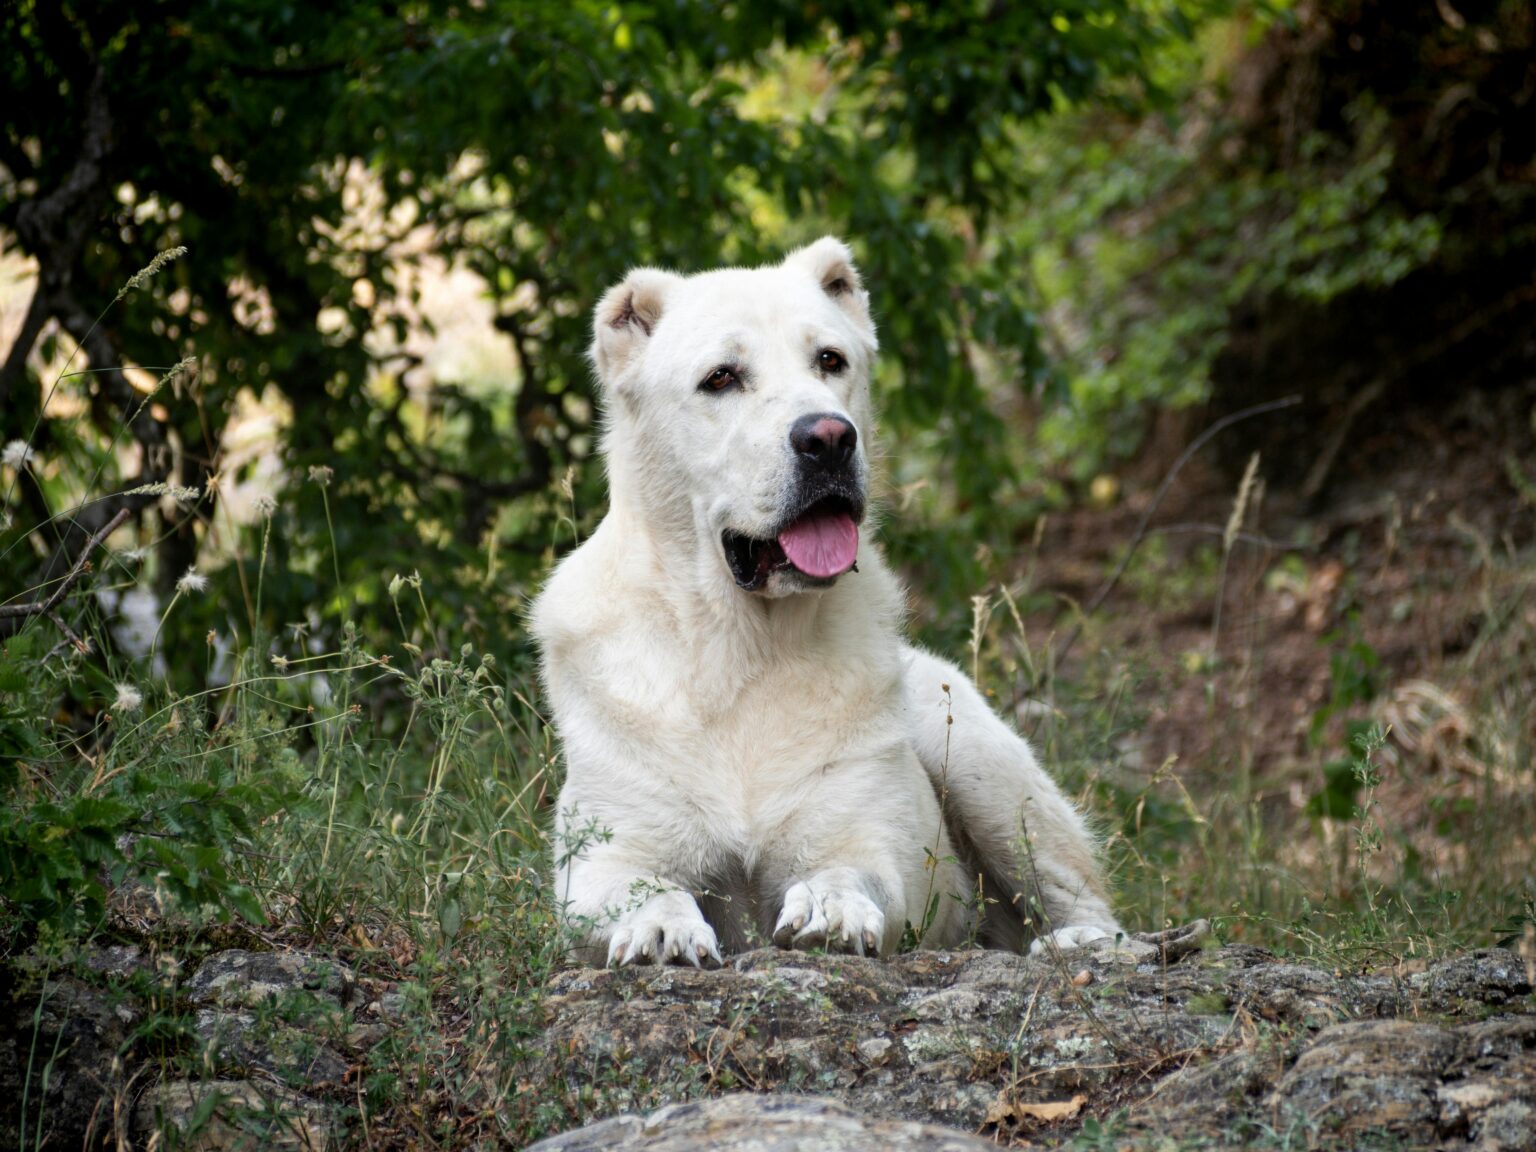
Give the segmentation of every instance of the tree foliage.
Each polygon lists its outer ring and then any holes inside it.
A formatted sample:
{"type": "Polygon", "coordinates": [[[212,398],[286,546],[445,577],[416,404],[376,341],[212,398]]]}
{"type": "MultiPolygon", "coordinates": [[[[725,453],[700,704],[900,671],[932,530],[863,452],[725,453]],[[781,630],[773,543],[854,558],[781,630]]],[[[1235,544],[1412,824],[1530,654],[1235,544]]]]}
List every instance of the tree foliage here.
{"type": "Polygon", "coordinates": [[[1290,452],[1309,460],[1319,422],[1362,410],[1358,397],[1418,384],[1420,395],[1499,381],[1530,334],[1518,320],[1536,297],[1528,274],[1536,244],[1536,120],[1530,116],[1530,77],[1536,65],[1536,20],[1529,5],[1493,2],[1404,8],[1375,0],[1332,0],[1298,9],[1254,7],[1158,54],[1157,74],[1169,101],[1155,112],[1098,102],[1032,125],[1022,134],[1020,151],[1031,194],[1015,218],[1017,242],[1030,253],[1060,390],[1069,400],[1048,412],[1040,437],[1083,479],[1135,445],[1150,409],[1216,399],[1219,407],[1296,392],[1306,397],[1290,452]]]}
{"type": "MultiPolygon", "coordinates": [[[[966,506],[989,500],[1009,474],[999,429],[977,387],[972,341],[999,351],[1023,385],[1040,366],[1021,253],[993,223],[1020,193],[1010,128],[1119,77],[1143,84],[1150,52],[1185,25],[1173,0],[1068,0],[1055,4],[747,3],[728,5],[517,2],[288,4],[257,0],[66,3],[26,0],[0,12],[5,100],[0,101],[0,224],[40,266],[38,294],[0,375],[0,430],[91,476],[109,464],[103,446],[129,420],[140,452],[121,489],[169,479],[203,492],[189,511],[147,494],[97,502],[75,518],[87,532],[124,502],[143,508],[159,544],[158,583],[166,591],[219,525],[225,425],[241,393],[285,401],[293,414],[283,450],[292,475],[325,465],[338,477],[330,496],[368,514],[336,517],[332,546],[304,535],[319,520],[317,487],[294,485],[283,547],[338,556],[343,585],[390,570],[486,571],[488,553],[540,555],[567,507],[550,488],[574,464],[573,502],[585,512],[600,503],[600,478],[580,466],[592,449],[593,397],[584,357],[588,309],[604,287],[639,262],[690,269],[766,259],[829,228],[853,237],[867,266],[886,343],[885,404],[896,426],[936,426],[964,465],[949,475],[966,506]],[[427,380],[400,347],[416,316],[411,267],[431,258],[478,272],[494,299],[496,324],[514,351],[517,377],[492,390],[427,380]],[[94,433],[49,419],[32,435],[48,380],[32,380],[27,354],[53,321],[86,352],[92,374],[61,383],[88,406],[94,433]],[[166,365],[193,355],[196,376],[148,402],[122,365],[166,365]],[[101,308],[158,253],[183,244],[190,252],[95,322],[101,308]]],[[[324,590],[321,570],[299,578],[266,589],[277,622],[324,590]]],[[[36,524],[89,494],[60,485],[17,489],[36,524]]],[[[66,560],[73,538],[59,529],[34,539],[66,560]]],[[[476,611],[460,580],[454,612],[476,611]]]]}

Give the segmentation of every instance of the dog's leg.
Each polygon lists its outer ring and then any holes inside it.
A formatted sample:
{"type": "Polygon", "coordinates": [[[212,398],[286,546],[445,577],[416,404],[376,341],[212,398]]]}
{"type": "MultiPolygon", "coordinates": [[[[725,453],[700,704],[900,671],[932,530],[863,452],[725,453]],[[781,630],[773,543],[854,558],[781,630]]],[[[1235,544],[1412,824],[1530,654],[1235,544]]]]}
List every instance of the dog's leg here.
{"type": "Polygon", "coordinates": [[[783,894],[771,935],[775,943],[784,948],[821,948],[864,955],[884,955],[896,951],[909,924],[927,946],[950,946],[966,935],[967,914],[963,899],[966,883],[925,775],[905,745],[883,770],[860,774],[861,786],[855,794],[840,793],[843,803],[815,803],[796,817],[804,839],[787,851],[764,860],[764,875],[776,875],[783,894]],[[835,815],[835,827],[818,826],[818,818],[835,815]]]}
{"type": "Polygon", "coordinates": [[[1039,934],[1030,949],[1039,952],[1048,942],[1067,948],[1118,934],[1122,930],[1109,906],[1096,860],[1094,842],[1080,814],[1040,766],[1026,742],[996,715],[968,678],[953,666],[921,650],[909,649],[905,686],[914,742],[920,759],[940,796],[947,816],[980,858],[977,862],[1010,895],[1016,915],[1032,922],[1039,934]]]}
{"type": "Polygon", "coordinates": [[[578,857],[565,861],[556,871],[556,889],[564,922],[580,942],[577,954],[589,964],[602,961],[605,943],[607,965],[684,963],[721,965],[722,960],[716,935],[687,887],[644,870],[605,843],[585,846],[578,857]]]}

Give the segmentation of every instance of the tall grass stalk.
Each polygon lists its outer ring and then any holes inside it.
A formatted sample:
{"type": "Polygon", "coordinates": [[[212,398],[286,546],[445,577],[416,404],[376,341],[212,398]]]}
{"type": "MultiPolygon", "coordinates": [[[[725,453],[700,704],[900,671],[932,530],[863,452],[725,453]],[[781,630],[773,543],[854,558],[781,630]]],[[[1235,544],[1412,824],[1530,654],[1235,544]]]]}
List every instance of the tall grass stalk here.
{"type": "MultiPolygon", "coordinates": [[[[945,749],[938,790],[939,818],[932,847],[925,850],[924,866],[928,874],[927,885],[923,902],[924,918],[917,935],[917,941],[920,946],[933,921],[937,907],[934,897],[934,889],[939,869],[942,863],[939,852],[943,842],[946,825],[951,740],[954,723],[951,686],[947,683],[940,686],[945,696],[946,716],[945,749]]],[[[939,900],[946,894],[940,892],[939,900]]]]}

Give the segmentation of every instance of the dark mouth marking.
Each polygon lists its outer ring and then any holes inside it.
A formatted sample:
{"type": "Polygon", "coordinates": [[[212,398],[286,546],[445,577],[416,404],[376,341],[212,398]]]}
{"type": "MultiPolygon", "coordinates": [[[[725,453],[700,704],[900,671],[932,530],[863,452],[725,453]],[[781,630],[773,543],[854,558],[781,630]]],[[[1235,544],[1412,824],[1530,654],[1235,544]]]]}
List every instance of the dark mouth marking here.
{"type": "MultiPolygon", "coordinates": [[[[789,560],[777,538],[783,528],[804,517],[841,513],[846,513],[857,523],[862,521],[864,509],[861,500],[839,493],[825,496],[806,505],[793,515],[786,518],[782,526],[766,539],[758,539],[728,530],[722,533],[723,550],[734,579],[743,590],[754,591],[761,589],[776,571],[797,571],[789,560]]],[[[819,578],[800,573],[802,580],[814,586],[830,585],[836,578],[819,578]]]]}

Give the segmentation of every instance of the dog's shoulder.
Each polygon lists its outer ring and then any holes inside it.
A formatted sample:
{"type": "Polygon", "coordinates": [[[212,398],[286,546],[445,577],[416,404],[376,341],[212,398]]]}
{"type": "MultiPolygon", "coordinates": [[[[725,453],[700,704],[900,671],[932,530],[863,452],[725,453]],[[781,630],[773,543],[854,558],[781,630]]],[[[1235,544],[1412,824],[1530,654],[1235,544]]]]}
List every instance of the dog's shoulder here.
{"type": "Polygon", "coordinates": [[[557,563],[527,613],[529,628],[548,661],[576,644],[611,633],[625,618],[629,607],[614,542],[606,520],[592,536],[557,563]]]}
{"type": "Polygon", "coordinates": [[[690,682],[688,660],[693,648],[677,635],[676,623],[654,583],[636,557],[633,537],[624,533],[611,514],[588,539],[559,562],[529,610],[529,627],[541,650],[544,685],[568,704],[595,708],[609,722],[632,709],[654,708],[675,694],[678,686],[690,682]]]}

